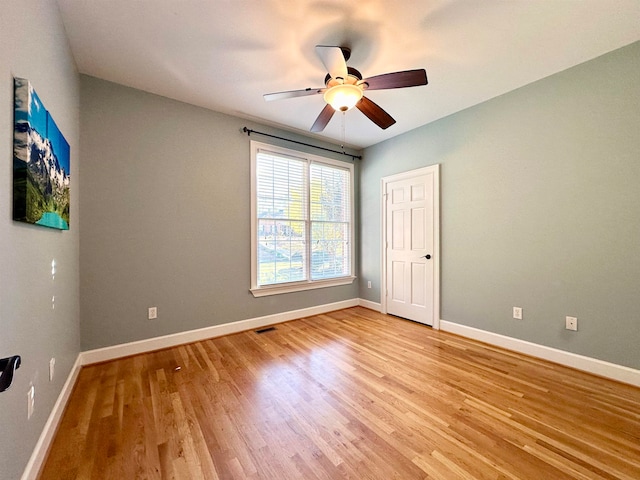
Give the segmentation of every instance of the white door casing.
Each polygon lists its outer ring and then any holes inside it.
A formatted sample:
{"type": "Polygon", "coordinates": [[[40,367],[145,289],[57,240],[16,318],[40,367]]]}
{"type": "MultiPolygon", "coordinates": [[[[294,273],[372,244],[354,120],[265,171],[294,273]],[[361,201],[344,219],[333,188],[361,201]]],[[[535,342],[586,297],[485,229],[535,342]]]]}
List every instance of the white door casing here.
{"type": "Polygon", "coordinates": [[[395,315],[439,328],[439,165],[437,165],[382,178],[382,247],[381,312],[395,315]]]}

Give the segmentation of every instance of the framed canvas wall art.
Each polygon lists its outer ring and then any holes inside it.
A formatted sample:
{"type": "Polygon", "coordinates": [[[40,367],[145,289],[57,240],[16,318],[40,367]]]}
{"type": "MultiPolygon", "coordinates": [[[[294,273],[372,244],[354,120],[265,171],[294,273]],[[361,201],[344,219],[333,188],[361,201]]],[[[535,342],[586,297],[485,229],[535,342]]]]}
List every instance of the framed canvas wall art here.
{"type": "Polygon", "coordinates": [[[28,80],[14,77],[14,144],[13,167],[13,220],[64,230],[69,230],[70,194],[70,146],[28,80]]]}

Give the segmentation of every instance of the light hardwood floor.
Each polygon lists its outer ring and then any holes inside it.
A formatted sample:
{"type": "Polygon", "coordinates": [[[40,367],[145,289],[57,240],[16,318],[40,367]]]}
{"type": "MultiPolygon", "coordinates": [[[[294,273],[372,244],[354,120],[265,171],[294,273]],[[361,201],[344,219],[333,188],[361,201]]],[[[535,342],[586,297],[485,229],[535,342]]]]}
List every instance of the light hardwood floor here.
{"type": "Polygon", "coordinates": [[[40,478],[45,479],[318,479],[619,479],[640,480],[640,389],[458,337],[359,307],[276,325],[276,329],[260,334],[250,331],[91,366],[81,372],[40,478]]]}

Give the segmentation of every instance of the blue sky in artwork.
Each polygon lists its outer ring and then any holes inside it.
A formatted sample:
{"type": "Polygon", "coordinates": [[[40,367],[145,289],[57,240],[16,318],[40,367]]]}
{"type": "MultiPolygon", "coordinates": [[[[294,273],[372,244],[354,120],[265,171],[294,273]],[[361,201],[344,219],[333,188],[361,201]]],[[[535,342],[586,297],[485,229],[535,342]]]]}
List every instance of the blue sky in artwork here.
{"type": "Polygon", "coordinates": [[[31,87],[30,96],[31,101],[29,107],[28,118],[31,128],[35,129],[42,136],[46,138],[47,134],[47,119],[48,113],[34,89],[31,87]]]}

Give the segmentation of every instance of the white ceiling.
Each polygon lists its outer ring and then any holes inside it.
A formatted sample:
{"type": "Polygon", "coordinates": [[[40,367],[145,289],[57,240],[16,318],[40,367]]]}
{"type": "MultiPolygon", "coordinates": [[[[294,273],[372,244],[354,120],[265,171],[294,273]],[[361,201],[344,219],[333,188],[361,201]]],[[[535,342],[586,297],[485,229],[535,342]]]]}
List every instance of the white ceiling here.
{"type": "MultiPolygon", "coordinates": [[[[349,46],[353,52],[348,64],[358,69],[366,77],[394,71],[425,68],[430,83],[426,86],[369,92],[365,95],[389,112],[398,122],[387,130],[380,129],[355,108],[344,116],[344,144],[359,147],[369,146],[626,45],[640,40],[640,0],[282,0],[57,0],[79,72],[199,106],[295,131],[307,132],[324,105],[321,95],[266,102],[261,97],[266,93],[322,86],[326,72],[314,50],[316,44],[349,46]]],[[[343,121],[337,113],[320,137],[343,144],[343,121]]]]}

